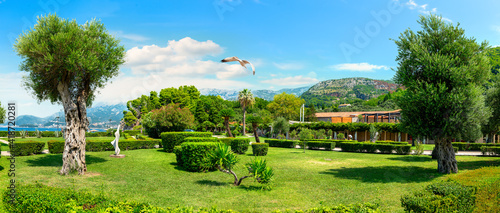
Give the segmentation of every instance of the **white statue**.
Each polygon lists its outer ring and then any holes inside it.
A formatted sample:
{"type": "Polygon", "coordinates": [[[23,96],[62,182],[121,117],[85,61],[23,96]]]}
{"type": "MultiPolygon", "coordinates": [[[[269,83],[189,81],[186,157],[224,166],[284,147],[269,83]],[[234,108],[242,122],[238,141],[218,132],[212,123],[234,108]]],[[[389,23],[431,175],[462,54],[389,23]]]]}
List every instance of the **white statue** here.
{"type": "Polygon", "coordinates": [[[115,139],[110,143],[114,146],[115,150],[115,155],[119,155],[120,150],[118,146],[118,142],[120,137],[120,123],[117,128],[117,131],[115,133],[115,139]]]}

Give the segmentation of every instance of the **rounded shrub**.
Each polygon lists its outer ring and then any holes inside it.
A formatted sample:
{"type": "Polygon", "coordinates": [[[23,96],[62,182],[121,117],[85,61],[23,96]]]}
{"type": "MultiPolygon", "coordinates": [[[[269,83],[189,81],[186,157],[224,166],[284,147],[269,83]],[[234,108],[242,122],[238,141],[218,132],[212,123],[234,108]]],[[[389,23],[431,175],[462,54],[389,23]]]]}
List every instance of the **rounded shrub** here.
{"type": "Polygon", "coordinates": [[[178,163],[180,162],[183,168],[188,171],[197,172],[204,172],[215,168],[215,163],[210,156],[213,151],[217,148],[218,142],[186,142],[181,144],[181,148],[176,150],[176,152],[180,152],[178,159],[178,163]]]}
{"type": "Polygon", "coordinates": [[[50,153],[53,154],[59,153],[63,153],[65,143],[66,142],[62,141],[51,140],[47,142],[48,148],[50,153]]]}
{"type": "Polygon", "coordinates": [[[267,143],[252,143],[252,151],[254,156],[266,156],[268,152],[269,144],[267,143]]]}
{"type": "Polygon", "coordinates": [[[164,151],[169,152],[173,152],[173,148],[176,146],[181,145],[184,141],[185,138],[190,137],[211,137],[213,133],[209,132],[165,132],[161,133],[161,138],[163,146],[164,151]]]}
{"type": "Polygon", "coordinates": [[[397,154],[404,155],[409,155],[411,152],[411,145],[394,145],[395,149],[397,154]]]}
{"type": "Polygon", "coordinates": [[[249,146],[250,140],[247,138],[234,138],[230,143],[231,149],[234,153],[239,154],[245,154],[247,151],[249,146]]]}

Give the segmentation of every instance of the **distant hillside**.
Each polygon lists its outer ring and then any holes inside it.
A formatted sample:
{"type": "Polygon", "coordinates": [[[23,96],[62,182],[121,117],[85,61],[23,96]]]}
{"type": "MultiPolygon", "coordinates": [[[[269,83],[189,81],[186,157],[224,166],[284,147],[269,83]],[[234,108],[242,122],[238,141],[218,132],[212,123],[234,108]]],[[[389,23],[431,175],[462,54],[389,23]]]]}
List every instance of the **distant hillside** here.
{"type": "MultiPolygon", "coordinates": [[[[302,95],[305,91],[306,91],[311,87],[299,87],[301,88],[286,89],[282,89],[277,91],[271,90],[254,90],[250,91],[254,94],[254,97],[258,97],[267,100],[272,101],[275,95],[280,94],[284,92],[288,94],[294,94],[298,96],[302,95]]],[[[216,96],[218,95],[225,99],[226,100],[237,100],[238,96],[238,90],[216,89],[200,89],[200,93],[203,95],[212,95],[216,96]]]]}
{"type": "Polygon", "coordinates": [[[397,89],[397,85],[390,81],[376,80],[365,78],[346,78],[342,79],[338,79],[323,81],[318,83],[302,94],[301,98],[305,99],[307,104],[322,105],[330,105],[342,103],[349,103],[356,99],[367,100],[378,97],[378,96],[389,93],[389,91],[394,91],[397,89]]]}
{"type": "MultiPolygon", "coordinates": [[[[118,104],[114,105],[106,105],[87,108],[87,115],[90,121],[92,128],[101,127],[107,127],[107,125],[117,125],[123,116],[122,112],[127,109],[126,108],[125,104],[118,104]],[[110,120],[111,118],[111,124],[110,120]]],[[[26,126],[35,127],[40,125],[47,126],[47,127],[56,124],[57,118],[55,117],[59,117],[59,125],[65,125],[65,120],[63,112],[59,112],[46,117],[42,118],[30,115],[21,115],[16,118],[16,126],[26,126]]]]}

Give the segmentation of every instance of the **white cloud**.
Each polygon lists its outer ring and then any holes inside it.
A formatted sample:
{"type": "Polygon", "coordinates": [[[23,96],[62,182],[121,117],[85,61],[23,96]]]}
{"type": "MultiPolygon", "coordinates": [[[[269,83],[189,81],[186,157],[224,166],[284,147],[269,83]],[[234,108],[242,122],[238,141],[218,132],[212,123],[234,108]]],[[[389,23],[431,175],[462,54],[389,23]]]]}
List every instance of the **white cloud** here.
{"type": "Polygon", "coordinates": [[[291,86],[307,84],[316,83],[318,82],[318,80],[314,78],[309,77],[305,77],[300,75],[298,76],[288,77],[276,79],[273,79],[261,81],[259,82],[264,83],[270,84],[284,86],[291,86]]]}
{"type": "Polygon", "coordinates": [[[273,63],[273,65],[279,69],[284,70],[299,70],[304,68],[304,65],[300,63],[273,63]]]}
{"type": "MultiPolygon", "coordinates": [[[[411,10],[417,10],[421,13],[426,14],[436,14],[437,12],[437,8],[430,8],[430,6],[428,10],[428,4],[423,4],[421,5],[417,3],[413,0],[409,0],[406,4],[407,7],[411,10]]],[[[442,17],[443,20],[449,22],[454,22],[450,19],[445,17],[442,17]]]]}
{"type": "Polygon", "coordinates": [[[359,71],[362,72],[373,72],[376,70],[382,69],[387,70],[389,69],[389,67],[382,65],[374,65],[366,63],[346,63],[342,64],[339,64],[331,66],[329,67],[336,70],[359,71]]]}
{"type": "MultiPolygon", "coordinates": [[[[177,41],[173,40],[169,41],[165,47],[154,45],[149,45],[141,47],[135,47],[127,51],[125,67],[133,71],[131,76],[122,75],[102,89],[96,101],[111,103],[116,103],[125,102],[135,98],[143,94],[149,94],[150,91],[159,91],[164,88],[173,87],[178,87],[184,85],[193,85],[200,89],[205,88],[238,89],[251,87],[251,84],[233,79],[252,75],[251,70],[243,68],[239,63],[220,63],[219,61],[207,60],[205,58],[211,56],[215,56],[224,52],[224,49],[217,44],[210,40],[206,41],[197,41],[191,38],[187,37],[177,41]]],[[[255,59],[258,65],[260,60],[255,59]]]]}
{"type": "Polygon", "coordinates": [[[141,35],[135,34],[124,33],[123,31],[110,31],[112,35],[113,34],[119,38],[123,38],[134,41],[139,41],[137,42],[144,41],[151,39],[147,37],[141,35]]]}

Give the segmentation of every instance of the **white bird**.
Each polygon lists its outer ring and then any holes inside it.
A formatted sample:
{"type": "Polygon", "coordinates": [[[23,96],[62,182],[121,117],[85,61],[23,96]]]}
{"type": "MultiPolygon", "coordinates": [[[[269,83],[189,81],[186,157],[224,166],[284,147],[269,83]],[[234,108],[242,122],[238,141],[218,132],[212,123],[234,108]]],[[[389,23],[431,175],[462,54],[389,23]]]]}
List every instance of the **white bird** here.
{"type": "Polygon", "coordinates": [[[238,61],[241,65],[242,66],[246,68],[248,68],[244,65],[246,64],[250,64],[251,68],[252,66],[253,75],[255,75],[255,69],[253,65],[249,62],[246,60],[242,60],[235,56],[231,57],[228,57],[220,61],[223,62],[229,62],[238,61]]]}

